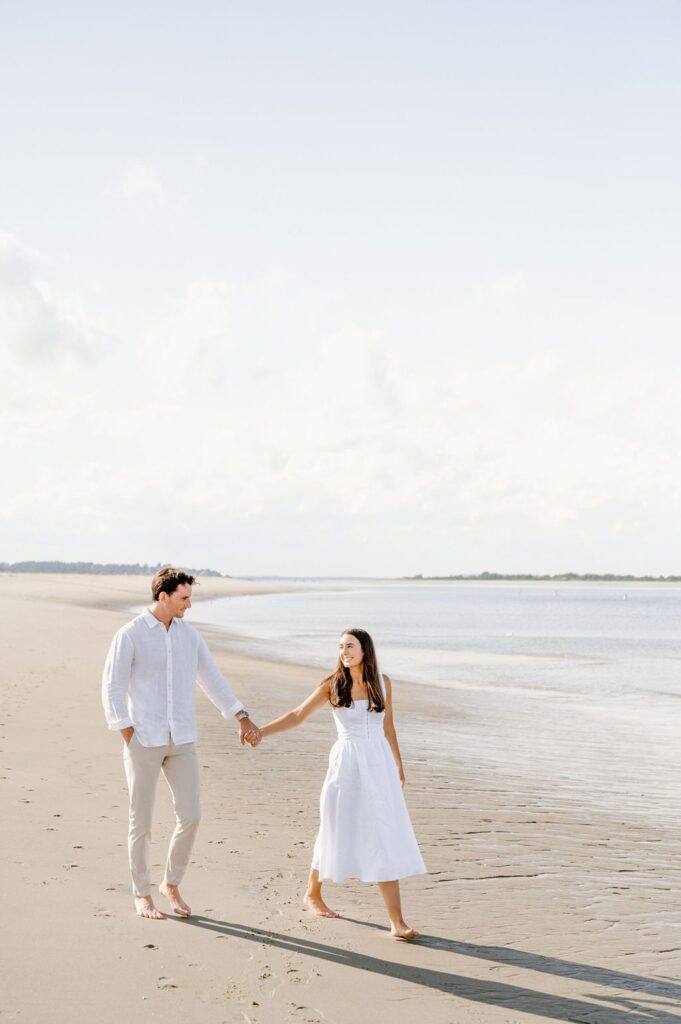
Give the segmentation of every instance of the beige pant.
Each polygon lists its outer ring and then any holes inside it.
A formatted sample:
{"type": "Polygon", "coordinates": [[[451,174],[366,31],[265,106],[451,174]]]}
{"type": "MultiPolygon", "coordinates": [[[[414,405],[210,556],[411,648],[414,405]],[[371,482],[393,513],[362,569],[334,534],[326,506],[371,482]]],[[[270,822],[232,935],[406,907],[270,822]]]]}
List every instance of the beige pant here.
{"type": "Polygon", "coordinates": [[[150,853],[153,808],[159,775],[162,770],[171,791],[176,819],[176,826],[170,844],[165,871],[164,881],[176,885],[180,883],[188,865],[200,818],[200,797],[199,766],[194,743],[156,747],[143,747],[134,733],[129,743],[124,748],[124,764],[130,798],[128,848],[133,892],[135,896],[149,896],[151,889],[150,853]]]}

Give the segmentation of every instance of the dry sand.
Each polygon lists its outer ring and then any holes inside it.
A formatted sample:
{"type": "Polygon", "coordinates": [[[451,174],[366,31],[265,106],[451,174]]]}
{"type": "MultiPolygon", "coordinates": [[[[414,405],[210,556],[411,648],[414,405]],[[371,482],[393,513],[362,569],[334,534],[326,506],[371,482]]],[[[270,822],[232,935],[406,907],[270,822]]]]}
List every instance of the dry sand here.
{"type": "MultiPolygon", "coordinates": [[[[146,599],[147,581],[140,578],[0,575],[0,620],[2,624],[0,793],[2,797],[3,911],[0,1023],[63,1024],[158,1021],[210,1024],[297,1022],[463,1022],[585,1021],[606,1024],[681,1022],[681,933],[678,712],[651,739],[635,715],[614,719],[601,707],[584,714],[561,701],[419,687],[397,688],[397,725],[407,769],[409,805],[431,875],[402,884],[407,919],[425,935],[417,945],[391,941],[377,889],[357,883],[328,887],[328,901],[344,914],[338,921],[316,920],[300,907],[316,825],[318,794],[334,732],[330,715],[320,714],[300,730],[266,742],[256,751],[238,746],[235,731],[201,695],[198,699],[204,819],[183,891],[196,913],[190,921],[142,922],[133,913],[125,851],[126,801],[119,736],[105,730],[99,695],[101,667],[113,632],[131,616],[125,609],[146,599]]],[[[261,722],[295,704],[318,681],[318,672],[231,655],[218,635],[207,637],[235,690],[261,722]]],[[[171,826],[170,797],[160,783],[153,855],[158,882],[171,826]]],[[[199,591],[204,597],[259,590],[256,584],[206,580],[199,591]]]]}

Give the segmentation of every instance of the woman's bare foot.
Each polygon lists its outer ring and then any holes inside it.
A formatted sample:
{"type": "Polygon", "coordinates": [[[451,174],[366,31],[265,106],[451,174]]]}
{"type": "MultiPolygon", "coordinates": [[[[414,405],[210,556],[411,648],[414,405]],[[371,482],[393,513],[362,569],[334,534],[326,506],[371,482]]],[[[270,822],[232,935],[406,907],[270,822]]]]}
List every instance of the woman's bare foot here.
{"type": "Polygon", "coordinates": [[[170,903],[172,911],[179,916],[186,917],[191,916],[191,909],[180,896],[178,885],[163,882],[159,887],[159,891],[167,898],[170,903]]]}
{"type": "Polygon", "coordinates": [[[135,907],[137,915],[143,918],[157,920],[161,920],[165,919],[165,915],[158,910],[155,906],[151,896],[135,897],[135,907]]]}
{"type": "Polygon", "coordinates": [[[419,933],[409,927],[404,920],[402,913],[399,880],[390,880],[377,883],[385,902],[391,926],[391,934],[393,938],[403,941],[412,941],[417,938],[419,933]]]}
{"type": "Polygon", "coordinates": [[[304,904],[317,916],[328,918],[338,918],[339,914],[327,906],[320,894],[316,894],[307,892],[304,897],[304,904]]]}

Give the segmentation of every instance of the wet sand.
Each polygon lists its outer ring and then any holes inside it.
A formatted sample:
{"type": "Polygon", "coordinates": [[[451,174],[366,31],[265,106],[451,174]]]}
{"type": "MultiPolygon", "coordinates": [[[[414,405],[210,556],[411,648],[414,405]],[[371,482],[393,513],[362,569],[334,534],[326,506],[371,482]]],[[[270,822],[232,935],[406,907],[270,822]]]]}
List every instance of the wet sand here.
{"type": "MultiPolygon", "coordinates": [[[[101,667],[113,632],[130,617],[126,607],[146,601],[144,578],[0,575],[0,607],[3,637],[0,783],[4,877],[0,1022],[188,1022],[373,1022],[379,1013],[392,1021],[465,1022],[582,1021],[604,1024],[681,1021],[681,758],[679,701],[647,705],[574,704],[563,697],[396,685],[396,719],[407,772],[407,796],[430,875],[403,883],[406,919],[424,934],[418,945],[391,941],[377,889],[357,883],[328,887],[328,900],[344,917],[333,921],[314,919],[300,904],[316,828],[318,795],[334,733],[331,715],[320,713],[300,730],[263,743],[257,751],[239,747],[235,731],[200,694],[198,698],[204,817],[183,892],[195,911],[191,921],[142,922],[133,915],[125,846],[127,800],[121,761],[121,739],[105,727],[99,697],[101,667]]],[[[313,670],[232,655],[219,635],[206,634],[219,663],[258,722],[297,704],[319,679],[313,670]]],[[[173,815],[164,783],[159,784],[153,856],[159,880],[173,815]]],[[[258,584],[206,579],[198,592],[206,597],[257,590],[258,584]]]]}

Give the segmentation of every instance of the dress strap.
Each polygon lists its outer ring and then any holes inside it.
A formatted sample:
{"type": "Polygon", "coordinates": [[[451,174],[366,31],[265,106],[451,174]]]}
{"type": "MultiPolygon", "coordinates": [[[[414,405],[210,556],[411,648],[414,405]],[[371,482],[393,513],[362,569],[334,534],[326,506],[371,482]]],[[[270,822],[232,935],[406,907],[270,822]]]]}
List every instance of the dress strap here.
{"type": "Polygon", "coordinates": [[[383,696],[384,700],[387,698],[387,693],[383,675],[379,670],[378,676],[383,696]]]}

